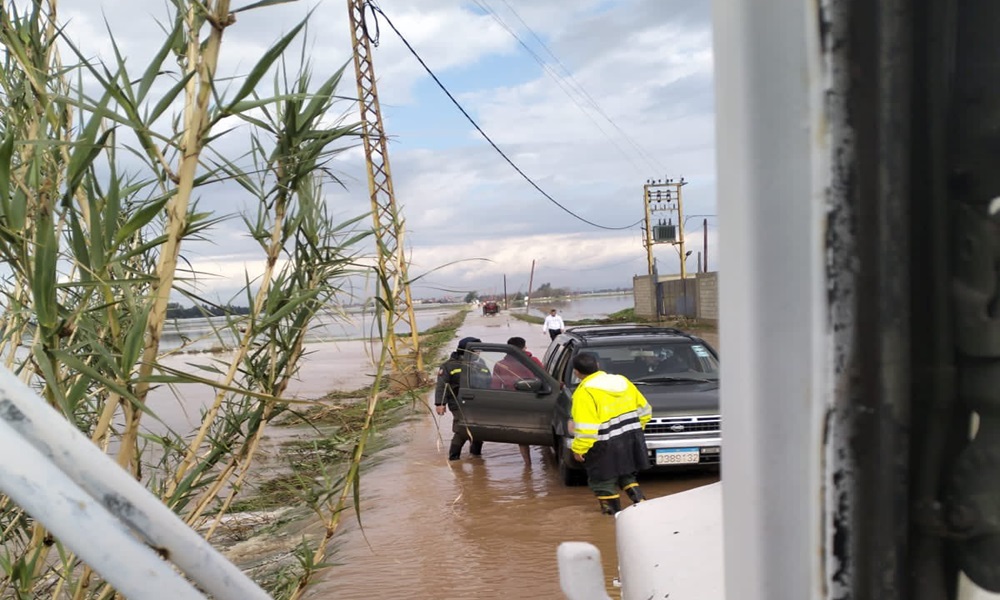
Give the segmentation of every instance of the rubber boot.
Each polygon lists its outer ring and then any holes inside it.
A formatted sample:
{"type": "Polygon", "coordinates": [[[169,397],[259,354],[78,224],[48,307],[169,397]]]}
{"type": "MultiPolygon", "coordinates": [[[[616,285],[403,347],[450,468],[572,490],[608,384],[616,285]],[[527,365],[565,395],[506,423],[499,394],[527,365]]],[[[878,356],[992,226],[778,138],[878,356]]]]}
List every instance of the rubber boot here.
{"type": "Polygon", "coordinates": [[[598,497],[602,514],[614,515],[621,511],[620,497],[616,495],[612,497],[598,497]]]}
{"type": "Polygon", "coordinates": [[[449,449],[449,460],[453,461],[455,460],[459,460],[461,453],[462,448],[464,445],[464,440],[460,439],[453,438],[450,444],[449,449]]]}
{"type": "Polygon", "coordinates": [[[481,457],[482,453],[483,441],[470,441],[470,453],[472,456],[481,457]]]}
{"type": "Polygon", "coordinates": [[[635,504],[647,500],[638,484],[634,484],[626,488],[625,490],[632,503],[635,504]]]}

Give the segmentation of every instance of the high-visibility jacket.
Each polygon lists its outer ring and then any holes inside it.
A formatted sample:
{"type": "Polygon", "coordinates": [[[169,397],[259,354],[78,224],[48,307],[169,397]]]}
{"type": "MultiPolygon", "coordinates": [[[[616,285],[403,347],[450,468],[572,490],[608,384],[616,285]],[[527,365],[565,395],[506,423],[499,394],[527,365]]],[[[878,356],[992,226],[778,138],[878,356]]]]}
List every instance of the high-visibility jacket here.
{"type": "Polygon", "coordinates": [[[648,468],[649,462],[643,431],[652,414],[651,407],[636,386],[625,377],[598,371],[584,378],[574,392],[571,412],[574,423],[574,437],[571,448],[574,453],[584,455],[584,464],[591,480],[605,480],[648,468]]]}

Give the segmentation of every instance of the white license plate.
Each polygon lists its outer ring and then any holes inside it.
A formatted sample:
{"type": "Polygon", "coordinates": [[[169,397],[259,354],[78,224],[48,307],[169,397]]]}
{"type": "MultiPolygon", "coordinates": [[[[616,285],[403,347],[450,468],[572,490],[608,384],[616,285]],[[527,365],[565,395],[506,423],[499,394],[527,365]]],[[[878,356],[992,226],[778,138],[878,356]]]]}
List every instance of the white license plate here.
{"type": "Polygon", "coordinates": [[[700,453],[698,448],[679,448],[675,449],[657,449],[655,454],[656,464],[659,465],[685,464],[696,464],[700,462],[700,453]]]}

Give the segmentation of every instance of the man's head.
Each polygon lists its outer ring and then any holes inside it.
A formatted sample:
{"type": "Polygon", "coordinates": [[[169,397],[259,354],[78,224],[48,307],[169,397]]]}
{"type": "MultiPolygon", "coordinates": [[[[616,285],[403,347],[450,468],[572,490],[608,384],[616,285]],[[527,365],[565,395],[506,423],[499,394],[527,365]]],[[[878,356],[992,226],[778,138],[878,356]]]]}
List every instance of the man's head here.
{"type": "Polygon", "coordinates": [[[526,341],[524,338],[515,336],[508,339],[507,344],[515,347],[522,350],[526,348],[526,341]]]}
{"type": "Polygon", "coordinates": [[[579,373],[584,376],[591,375],[599,370],[598,358],[596,354],[584,352],[577,355],[573,361],[573,368],[579,373]]]}
{"type": "Polygon", "coordinates": [[[472,337],[466,337],[461,339],[458,343],[458,351],[465,351],[468,344],[471,343],[477,343],[482,341],[478,338],[472,337]]]}
{"type": "Polygon", "coordinates": [[[550,315],[554,316],[557,314],[557,310],[553,308],[553,309],[550,310],[550,315]]]}

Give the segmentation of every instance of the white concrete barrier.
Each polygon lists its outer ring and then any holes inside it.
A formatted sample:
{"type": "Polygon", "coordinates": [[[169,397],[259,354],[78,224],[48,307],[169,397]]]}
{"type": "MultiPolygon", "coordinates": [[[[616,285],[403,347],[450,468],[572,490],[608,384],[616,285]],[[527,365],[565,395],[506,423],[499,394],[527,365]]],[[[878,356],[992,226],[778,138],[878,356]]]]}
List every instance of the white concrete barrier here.
{"type": "Polygon", "coordinates": [[[672,600],[721,600],[725,599],[722,520],[721,482],[676,494],[646,501],[618,513],[616,521],[617,548],[623,600],[646,600],[650,598],[668,598],[672,600]]]}

